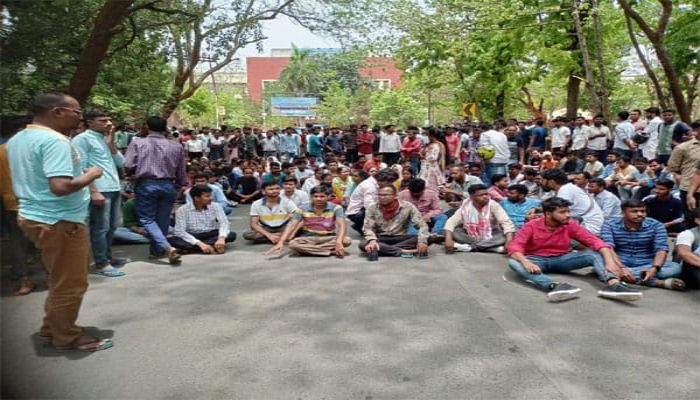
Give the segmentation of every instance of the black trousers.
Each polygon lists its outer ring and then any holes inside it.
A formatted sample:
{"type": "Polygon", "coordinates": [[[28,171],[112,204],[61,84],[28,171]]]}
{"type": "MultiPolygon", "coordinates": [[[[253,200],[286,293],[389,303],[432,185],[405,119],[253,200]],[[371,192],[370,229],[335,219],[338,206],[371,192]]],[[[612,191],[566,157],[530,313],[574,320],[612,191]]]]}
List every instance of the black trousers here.
{"type": "MultiPolygon", "coordinates": [[[[173,247],[190,252],[201,252],[201,249],[197,245],[191,244],[176,236],[173,236],[167,239],[173,247]]],[[[209,245],[213,246],[219,238],[219,234],[218,229],[206,232],[191,234],[198,240],[209,245]]],[[[234,242],[236,238],[236,232],[230,232],[224,241],[228,243],[234,242]]]]}
{"type": "Polygon", "coordinates": [[[352,164],[358,160],[358,150],[356,149],[347,149],[346,152],[346,161],[348,164],[352,164]]]}
{"type": "Polygon", "coordinates": [[[400,152],[395,152],[397,153],[382,153],[382,160],[385,164],[386,162],[387,167],[390,167],[395,164],[399,163],[400,157],[400,152]]]}
{"type": "MultiPolygon", "coordinates": [[[[394,236],[382,235],[378,235],[377,241],[379,245],[379,254],[381,255],[397,257],[401,255],[403,249],[416,249],[418,242],[417,236],[411,235],[400,235],[394,236]]],[[[364,252],[368,241],[364,239],[359,242],[359,249],[364,252]]]]}
{"type": "MultiPolygon", "coordinates": [[[[690,211],[687,207],[687,200],[688,192],[681,190],[680,193],[680,197],[682,208],[684,219],[685,228],[688,229],[695,227],[696,225],[693,218],[689,215],[690,211]]],[[[694,196],[699,205],[700,203],[700,193],[695,193],[694,196]]]]}
{"type": "Polygon", "coordinates": [[[349,219],[352,223],[352,228],[358,232],[358,233],[363,234],[363,228],[365,215],[365,211],[363,207],[357,214],[350,215],[346,215],[347,219],[349,219]]]}
{"type": "Polygon", "coordinates": [[[700,289],[700,268],[690,265],[686,263],[682,263],[682,271],[680,277],[686,284],[687,289],[700,289]]]}

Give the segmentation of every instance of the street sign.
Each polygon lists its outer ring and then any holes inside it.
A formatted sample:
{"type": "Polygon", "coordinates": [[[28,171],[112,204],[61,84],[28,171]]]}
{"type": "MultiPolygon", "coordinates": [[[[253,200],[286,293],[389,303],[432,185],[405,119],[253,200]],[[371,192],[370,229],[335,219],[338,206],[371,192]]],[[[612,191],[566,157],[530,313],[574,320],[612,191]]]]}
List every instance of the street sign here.
{"type": "Polygon", "coordinates": [[[476,107],[477,107],[475,102],[464,102],[461,107],[460,114],[463,117],[472,117],[476,116],[476,107]]]}
{"type": "Polygon", "coordinates": [[[317,98],[291,97],[273,97],[271,100],[271,116],[298,117],[315,117],[316,115],[317,98]]]}

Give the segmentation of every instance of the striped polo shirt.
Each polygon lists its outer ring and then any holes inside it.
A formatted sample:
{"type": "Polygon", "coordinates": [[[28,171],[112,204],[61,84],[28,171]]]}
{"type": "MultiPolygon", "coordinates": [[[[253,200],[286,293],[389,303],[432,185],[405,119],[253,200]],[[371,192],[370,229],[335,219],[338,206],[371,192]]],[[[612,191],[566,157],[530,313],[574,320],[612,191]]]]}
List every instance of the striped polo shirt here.
{"type": "Polygon", "coordinates": [[[277,228],[282,226],[289,222],[291,216],[297,209],[296,205],[291,201],[283,197],[279,197],[277,204],[270,208],[267,204],[267,197],[256,200],[252,205],[250,211],[250,216],[257,216],[261,225],[271,228],[277,228]]]}
{"type": "Polygon", "coordinates": [[[297,209],[293,215],[294,220],[303,220],[302,236],[327,236],[336,234],[336,219],[345,217],[342,207],[338,205],[329,202],[324,210],[321,214],[317,214],[311,204],[305,205],[297,209]]]}

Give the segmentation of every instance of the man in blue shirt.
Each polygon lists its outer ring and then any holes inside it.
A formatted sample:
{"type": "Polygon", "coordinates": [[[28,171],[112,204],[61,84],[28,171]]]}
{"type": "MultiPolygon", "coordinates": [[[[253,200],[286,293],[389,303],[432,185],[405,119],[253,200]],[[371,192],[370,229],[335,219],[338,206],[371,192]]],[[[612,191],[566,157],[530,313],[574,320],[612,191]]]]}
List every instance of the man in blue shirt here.
{"type": "Polygon", "coordinates": [[[120,223],[121,199],[121,188],[117,168],[123,165],[124,159],[115,144],[114,127],[110,115],[104,110],[94,109],[86,112],[84,116],[88,129],[74,138],[72,142],[80,154],[81,169],[96,166],[101,168],[103,172],[102,177],[94,181],[90,187],[91,199],[89,210],[90,237],[94,263],[97,274],[108,277],[118,277],[126,274],[116,268],[124,265],[128,261],[124,259],[112,259],[111,250],[114,233],[120,223]]]}
{"type": "MultiPolygon", "coordinates": [[[[218,186],[214,184],[209,184],[210,173],[199,173],[193,178],[194,185],[204,185],[209,186],[212,190],[212,202],[219,204],[223,208],[226,215],[232,214],[233,209],[228,200],[222,189],[218,186]]],[[[188,191],[185,198],[187,204],[191,204],[193,200],[188,191]]]]}
{"type": "Polygon", "coordinates": [[[290,161],[299,155],[299,148],[301,141],[298,135],[297,135],[292,127],[287,127],[284,134],[279,135],[280,145],[280,158],[282,162],[290,161]]]}
{"type": "Polygon", "coordinates": [[[675,278],[681,271],[681,266],[667,258],[669,249],[668,242],[668,236],[663,224],[651,218],[647,218],[646,206],[640,200],[630,199],[622,203],[622,218],[606,220],[600,234],[601,238],[615,250],[615,264],[619,270],[611,271],[625,282],[647,286],[681,290],[685,288],[683,281],[675,278]]]}
{"type": "Polygon", "coordinates": [[[519,184],[515,184],[508,187],[506,197],[501,201],[501,205],[504,210],[517,229],[518,229],[528,221],[534,217],[537,210],[542,202],[538,199],[527,197],[529,191],[525,185],[519,184]]]}
{"type": "Polygon", "coordinates": [[[531,131],[527,153],[533,148],[537,148],[541,150],[545,150],[546,142],[547,131],[544,125],[544,120],[538,119],[536,122],[536,126],[531,131]]]}
{"type": "Polygon", "coordinates": [[[78,101],[63,93],[50,92],[37,95],[32,105],[33,123],[17,134],[8,142],[7,149],[14,191],[19,201],[18,223],[25,234],[41,251],[42,260],[48,276],[48,293],[45,303],[45,319],[38,335],[51,341],[56,348],[86,351],[104,350],[113,346],[111,339],[97,339],[86,335],[76,323],[84,294],[88,286],[87,273],[89,265],[89,235],[85,224],[90,196],[86,187],[102,175],[102,170],[96,166],[81,170],[79,154],[66,136],[79,125],[82,113],[78,101]]]}

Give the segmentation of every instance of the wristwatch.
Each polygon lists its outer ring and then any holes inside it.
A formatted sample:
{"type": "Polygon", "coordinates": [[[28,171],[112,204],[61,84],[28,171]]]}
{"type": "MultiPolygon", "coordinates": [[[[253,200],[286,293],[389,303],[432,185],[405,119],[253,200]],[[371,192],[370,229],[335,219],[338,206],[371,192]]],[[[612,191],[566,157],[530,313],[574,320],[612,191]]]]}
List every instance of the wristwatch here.
{"type": "Polygon", "coordinates": [[[653,267],[656,271],[658,273],[662,267],[659,265],[652,265],[652,269],[653,267]]]}

